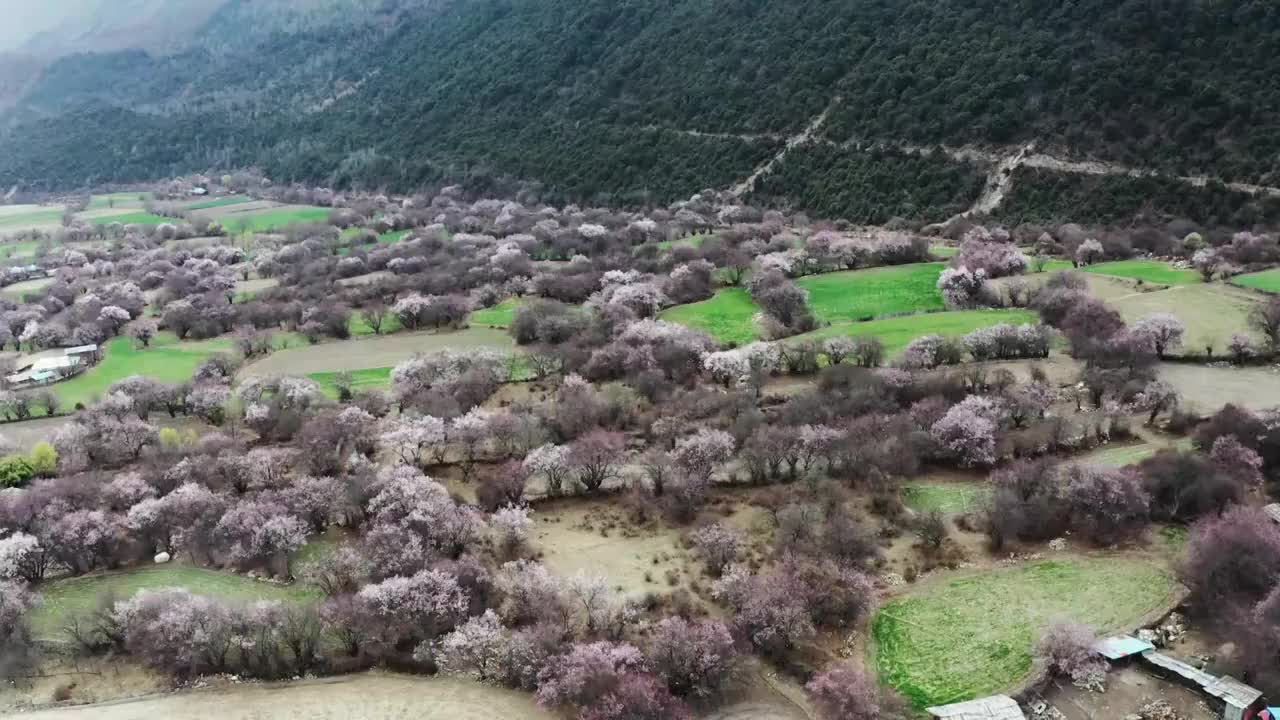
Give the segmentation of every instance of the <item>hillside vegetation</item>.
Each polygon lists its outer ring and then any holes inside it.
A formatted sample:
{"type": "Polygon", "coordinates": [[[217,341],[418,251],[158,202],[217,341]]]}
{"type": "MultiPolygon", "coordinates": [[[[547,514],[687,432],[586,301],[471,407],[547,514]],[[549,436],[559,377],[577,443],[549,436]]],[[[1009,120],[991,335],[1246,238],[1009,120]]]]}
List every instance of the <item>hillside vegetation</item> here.
{"type": "MultiPolygon", "coordinates": [[[[1013,146],[1027,142],[1072,157],[1097,158],[1178,174],[1208,174],[1227,181],[1272,182],[1280,143],[1280,96],[1272,81],[1280,61],[1280,13],[1263,0],[1029,3],[1000,0],[921,2],[914,0],[819,0],[798,4],[740,0],[547,0],[535,3],[510,0],[298,0],[270,5],[231,0],[179,52],[155,56],[139,50],[65,57],[48,69],[10,116],[0,141],[0,184],[63,188],[95,181],[137,180],[182,171],[254,165],[279,178],[367,188],[402,188],[463,180],[477,192],[501,187],[504,177],[540,181],[549,199],[662,202],[743,179],[785,139],[829,109],[817,136],[853,147],[879,143],[1013,146]]],[[[946,159],[918,160],[814,146],[791,154],[761,190],[763,199],[862,222],[907,215],[936,219],[968,204],[981,187],[984,170],[946,159]]],[[[1016,198],[1009,218],[1044,220],[1061,218],[1087,189],[1039,184],[1016,198]]],[[[1218,218],[1240,209],[1238,200],[1156,189],[1159,210],[1218,218]]],[[[1140,185],[1114,199],[1085,203],[1085,219],[1116,219],[1144,208],[1133,196],[1154,189],[1140,185]]]]}

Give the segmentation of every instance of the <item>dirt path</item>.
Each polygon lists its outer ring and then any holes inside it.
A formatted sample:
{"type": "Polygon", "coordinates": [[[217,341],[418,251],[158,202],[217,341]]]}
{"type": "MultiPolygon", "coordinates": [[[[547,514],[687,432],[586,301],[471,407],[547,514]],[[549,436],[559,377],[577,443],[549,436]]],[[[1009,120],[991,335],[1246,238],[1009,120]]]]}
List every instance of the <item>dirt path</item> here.
{"type": "Polygon", "coordinates": [[[34,720],[154,720],[161,718],[182,718],[186,720],[346,720],[358,718],[372,720],[551,720],[556,716],[537,707],[531,695],[462,680],[372,673],[340,678],[277,684],[246,684],[217,689],[180,692],[121,702],[41,710],[21,715],[34,720]]]}
{"type": "MultiPolygon", "coordinates": [[[[153,720],[160,718],[182,718],[186,720],[493,720],[554,720],[557,716],[538,707],[529,694],[453,678],[428,678],[376,672],[345,677],[270,684],[248,684],[147,696],[133,700],[37,710],[20,715],[35,720],[153,720]]],[[[702,716],[706,720],[811,720],[802,706],[766,678],[756,677],[750,690],[740,700],[702,716]]]]}
{"type": "Polygon", "coordinates": [[[773,168],[784,159],[787,153],[794,147],[815,141],[817,132],[824,126],[832,109],[842,99],[837,95],[826,108],[798,133],[788,138],[785,144],[774,156],[754,170],[750,176],[730,190],[730,195],[740,198],[753,190],[759,178],[772,172],[773,168]]]}

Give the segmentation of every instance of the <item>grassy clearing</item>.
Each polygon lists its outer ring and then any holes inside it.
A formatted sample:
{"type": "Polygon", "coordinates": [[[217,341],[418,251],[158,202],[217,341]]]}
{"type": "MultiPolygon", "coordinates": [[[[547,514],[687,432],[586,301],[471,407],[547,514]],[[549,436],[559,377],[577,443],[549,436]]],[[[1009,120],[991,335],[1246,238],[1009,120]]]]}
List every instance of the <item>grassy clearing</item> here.
{"type": "Polygon", "coordinates": [[[93,610],[102,596],[109,595],[119,599],[131,597],[139,591],[175,587],[182,587],[194,593],[243,602],[270,600],[297,603],[308,603],[320,600],[320,593],[310,586],[298,585],[281,586],[209,569],[172,565],[139,567],[131,570],[52,581],[39,587],[42,601],[31,614],[31,623],[36,636],[42,639],[61,640],[61,628],[71,616],[93,610]]]}
{"type": "MultiPolygon", "coordinates": [[[[352,314],[348,323],[348,327],[352,335],[358,337],[375,336],[373,329],[365,320],[360,311],[356,310],[352,314]]],[[[389,312],[380,328],[379,335],[386,335],[398,332],[403,329],[399,317],[389,312]]]]}
{"type": "Polygon", "coordinates": [[[226,217],[221,220],[224,228],[230,232],[265,232],[284,228],[292,224],[326,222],[331,212],[328,208],[299,206],[274,209],[263,212],[226,217]]]}
{"type": "MultiPolygon", "coordinates": [[[[351,377],[351,386],[352,391],[371,390],[389,390],[392,367],[383,367],[358,370],[347,372],[351,377]]],[[[338,377],[341,372],[310,373],[307,377],[318,383],[326,396],[337,399],[338,395],[338,377]]]]}
{"type": "Polygon", "coordinates": [[[1174,363],[1165,363],[1160,366],[1160,377],[1177,390],[1185,406],[1204,413],[1211,413],[1228,403],[1258,411],[1266,410],[1280,405],[1280,384],[1277,380],[1277,374],[1270,366],[1258,367],[1232,367],[1174,363]]]}
{"type": "Polygon", "coordinates": [[[224,207],[241,204],[254,201],[254,199],[246,196],[233,196],[204,201],[183,206],[183,211],[196,211],[224,207]]]}
{"type": "Polygon", "coordinates": [[[186,342],[180,341],[171,332],[161,332],[153,339],[149,348],[137,349],[132,338],[117,337],[105,344],[103,360],[95,366],[70,380],[48,386],[58,394],[66,409],[71,409],[77,402],[88,406],[101,397],[112,384],[127,377],[138,375],[146,376],[161,382],[174,383],[187,380],[198,365],[212,354],[232,350],[231,340],[219,339],[186,342]]]}
{"type": "Polygon", "coordinates": [[[1169,263],[1149,260],[1125,260],[1094,264],[1080,269],[1084,272],[1140,280],[1147,283],[1167,285],[1183,285],[1200,283],[1202,281],[1198,272],[1194,270],[1173,268],[1169,263]]]}
{"type": "Polygon", "coordinates": [[[87,209],[92,210],[111,209],[135,207],[141,207],[150,194],[146,192],[120,192],[93,196],[87,209]]]}
{"type": "Polygon", "coordinates": [[[1108,447],[1089,453],[1080,459],[1084,462],[1114,467],[1123,467],[1140,463],[1163,449],[1172,448],[1184,451],[1192,449],[1193,443],[1192,438],[1183,438],[1171,443],[1164,443],[1146,442],[1115,447],[1108,447]]]}
{"type": "Polygon", "coordinates": [[[106,215],[90,219],[90,224],[106,224],[119,223],[123,225],[158,225],[168,223],[180,223],[180,220],[144,212],[137,212],[117,215],[106,215]]]}
{"type": "Polygon", "coordinates": [[[472,328],[467,330],[435,333],[423,332],[403,332],[395,334],[308,345],[298,345],[278,351],[243,368],[241,376],[289,375],[298,376],[345,371],[361,371],[376,368],[389,368],[417,354],[445,350],[465,351],[483,348],[512,353],[515,349],[515,343],[505,331],[486,328],[472,328]]]}
{"type": "Polygon", "coordinates": [[[810,305],[816,317],[823,321],[833,323],[871,320],[882,316],[938,310],[944,309],[943,299],[937,288],[937,281],[945,266],[941,262],[916,264],[823,274],[798,279],[795,284],[808,291],[810,305]]]}
{"type": "Polygon", "coordinates": [[[697,248],[701,246],[709,236],[700,234],[683,238],[659,242],[657,246],[663,250],[669,250],[680,246],[697,248]]]}
{"type": "Polygon", "coordinates": [[[1157,562],[1142,557],[1105,557],[1036,562],[928,583],[906,596],[885,604],[876,614],[871,628],[876,665],[883,680],[907,696],[917,708],[960,701],[1010,689],[1032,671],[1032,646],[1049,624],[1058,618],[1069,618],[1103,632],[1124,629],[1170,601],[1176,582],[1157,562]]]}
{"type": "Polygon", "coordinates": [[[506,328],[510,327],[514,321],[516,310],[526,301],[522,298],[509,298],[492,307],[474,311],[469,318],[469,323],[474,326],[484,326],[506,328]]]}
{"type": "Polygon", "coordinates": [[[719,290],[709,300],[673,307],[663,312],[660,318],[701,330],[722,343],[748,344],[758,338],[754,319],[759,310],[746,289],[734,287],[719,290]]]}
{"type": "Polygon", "coordinates": [[[991,488],[983,485],[956,483],[911,482],[902,486],[902,499],[907,506],[919,513],[928,513],[937,512],[948,514],[969,512],[982,506],[991,494],[991,488]]]}
{"type": "Polygon", "coordinates": [[[39,278],[30,280],[14,283],[3,288],[0,292],[5,296],[16,301],[21,302],[25,294],[39,291],[49,286],[54,282],[54,278],[39,278]]]}
{"type": "Polygon", "coordinates": [[[1128,294],[1107,300],[1131,324],[1153,313],[1166,312],[1175,315],[1186,327],[1183,351],[1203,352],[1206,346],[1212,346],[1216,354],[1226,355],[1230,337],[1235,333],[1243,333],[1261,341],[1261,337],[1249,325],[1248,316],[1261,297],[1253,291],[1219,283],[1173,286],[1159,291],[1128,294]]]}
{"type": "Polygon", "coordinates": [[[1003,323],[1016,324],[1027,324],[1037,322],[1039,317],[1034,312],[1025,310],[973,310],[930,313],[889,318],[867,322],[841,323],[790,338],[787,342],[816,341],[839,336],[877,336],[884,344],[887,358],[895,357],[915,338],[934,334],[948,336],[964,335],[977,329],[1003,323]]]}
{"type": "Polygon", "coordinates": [[[943,245],[931,245],[929,249],[930,254],[939,258],[951,258],[960,252],[958,247],[943,245]]]}
{"type": "Polygon", "coordinates": [[[239,303],[247,302],[254,299],[263,291],[278,285],[280,281],[276,278],[258,278],[249,280],[241,280],[237,281],[234,289],[234,302],[239,303]]]}
{"type": "Polygon", "coordinates": [[[1267,270],[1238,276],[1231,279],[1233,284],[1270,293],[1280,293],[1280,267],[1267,270]]]}
{"type": "Polygon", "coordinates": [[[19,242],[7,243],[0,245],[0,258],[15,260],[34,257],[41,242],[34,240],[28,240],[19,242]]]}
{"type": "Polygon", "coordinates": [[[62,207],[51,208],[40,206],[24,206],[32,209],[18,212],[0,214],[0,228],[8,230],[18,230],[53,225],[60,225],[65,211],[62,207]]]}

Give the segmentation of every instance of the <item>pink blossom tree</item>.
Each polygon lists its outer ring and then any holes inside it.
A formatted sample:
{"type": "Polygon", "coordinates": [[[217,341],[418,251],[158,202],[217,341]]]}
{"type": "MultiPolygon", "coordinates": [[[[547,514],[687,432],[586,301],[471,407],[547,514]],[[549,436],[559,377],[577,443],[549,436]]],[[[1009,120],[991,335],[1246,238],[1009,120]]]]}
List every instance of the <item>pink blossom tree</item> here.
{"type": "Polygon", "coordinates": [[[1050,672],[1070,677],[1075,684],[1081,687],[1098,690],[1102,687],[1108,667],[1107,662],[1093,650],[1098,639],[1092,630],[1085,626],[1067,621],[1056,621],[1045,633],[1035,646],[1035,656],[1050,672]]]}
{"type": "Polygon", "coordinates": [[[619,433],[602,430],[594,430],[575,441],[570,448],[569,459],[575,471],[575,479],[590,492],[595,492],[601,489],[606,482],[617,477],[625,458],[625,438],[619,433]]]}
{"type": "Polygon", "coordinates": [[[1134,474],[1098,466],[1080,464],[1068,467],[1065,480],[1067,485],[1066,498],[1071,513],[1072,523],[1094,541],[1103,544],[1110,544],[1141,531],[1149,522],[1149,497],[1134,474]]]}
{"type": "Polygon", "coordinates": [[[1193,613],[1203,616],[1223,617],[1233,611],[1244,612],[1265,597],[1280,580],[1280,527],[1260,509],[1238,506],[1219,516],[1203,520],[1193,527],[1185,558],[1179,570],[1180,578],[1190,591],[1188,604],[1193,613]]]}
{"type": "Polygon", "coordinates": [[[42,580],[52,561],[52,555],[44,548],[36,537],[22,532],[17,532],[0,539],[0,581],[19,580],[34,583],[42,580]]]}
{"type": "Polygon", "coordinates": [[[948,410],[946,414],[931,427],[933,439],[957,457],[963,466],[990,465],[995,462],[995,448],[1002,411],[997,402],[987,397],[972,395],[948,410]]]}
{"type": "Polygon", "coordinates": [[[647,656],[655,674],[665,682],[669,690],[678,697],[708,698],[717,695],[732,676],[738,659],[738,654],[728,628],[719,620],[688,621],[678,617],[670,617],[662,620],[654,628],[648,647],[647,656]]]}
{"type": "Polygon", "coordinates": [[[719,576],[726,567],[737,560],[744,544],[744,540],[741,533],[721,523],[714,523],[702,527],[694,531],[692,538],[695,547],[706,563],[707,571],[714,576],[719,576]]]}
{"type": "Polygon", "coordinates": [[[1211,461],[1229,475],[1246,486],[1259,487],[1263,480],[1263,460],[1257,452],[1241,443],[1235,435],[1221,435],[1213,443],[1210,454],[1211,461]]]}
{"type": "Polygon", "coordinates": [[[424,640],[431,640],[452,629],[465,618],[468,605],[468,595],[454,575],[443,571],[424,570],[410,577],[392,577],[379,583],[368,585],[359,591],[357,598],[379,625],[380,638],[389,645],[398,646],[409,642],[411,647],[424,640]]]}
{"type": "Polygon", "coordinates": [[[270,563],[285,577],[289,576],[289,554],[303,546],[307,538],[307,528],[304,522],[292,514],[282,503],[258,500],[248,500],[235,505],[224,514],[214,530],[230,561],[243,565],[270,563]]]}
{"type": "Polygon", "coordinates": [[[822,720],[882,720],[880,692],[875,682],[863,672],[846,665],[835,665],[814,676],[805,687],[806,692],[822,720]]]}
{"type": "Polygon", "coordinates": [[[1168,350],[1175,349],[1181,344],[1185,331],[1185,326],[1177,317],[1169,313],[1156,313],[1143,318],[1133,325],[1132,332],[1147,338],[1152,345],[1159,359],[1163,359],[1168,350]]]}
{"type": "Polygon", "coordinates": [[[704,428],[693,435],[679,441],[671,455],[676,466],[691,477],[704,482],[708,481],[716,468],[731,459],[735,448],[734,437],[727,432],[704,428]]]}

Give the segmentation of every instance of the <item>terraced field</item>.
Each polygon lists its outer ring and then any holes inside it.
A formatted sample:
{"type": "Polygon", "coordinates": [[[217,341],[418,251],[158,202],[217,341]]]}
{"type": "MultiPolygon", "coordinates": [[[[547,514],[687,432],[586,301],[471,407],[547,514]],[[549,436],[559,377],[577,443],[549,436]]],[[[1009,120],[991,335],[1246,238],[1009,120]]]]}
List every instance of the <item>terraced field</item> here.
{"type": "Polygon", "coordinates": [[[1231,279],[1232,284],[1269,293],[1280,293],[1280,267],[1263,271],[1237,276],[1231,279]]]}
{"type": "Polygon", "coordinates": [[[739,288],[725,288],[716,292],[712,298],[701,302],[677,306],[664,311],[660,318],[701,330],[722,343],[747,344],[759,338],[754,319],[759,310],[746,289],[739,288]]]}
{"type": "Polygon", "coordinates": [[[287,348],[248,365],[241,372],[242,376],[292,375],[297,376],[346,371],[374,371],[381,368],[389,374],[390,368],[416,354],[448,349],[465,350],[480,348],[508,351],[515,351],[514,341],[504,331],[486,328],[473,328],[468,330],[437,333],[402,333],[287,348]]]}
{"type": "Polygon", "coordinates": [[[836,323],[871,320],[885,316],[941,310],[945,307],[941,294],[937,288],[937,281],[946,265],[940,263],[924,263],[817,275],[797,279],[796,284],[809,292],[810,307],[821,322],[836,323]]]}
{"type": "Polygon", "coordinates": [[[1053,621],[1061,617],[1088,625],[1099,632],[1126,630],[1146,617],[1171,605],[1177,581],[1153,558],[1122,555],[1030,562],[1012,567],[935,577],[881,606],[872,623],[872,659],[883,680],[908,697],[917,708],[960,701],[1011,689],[1031,673],[1033,644],[1053,621]]]}
{"type": "Polygon", "coordinates": [[[100,398],[113,383],[136,374],[150,377],[161,382],[174,383],[187,380],[198,365],[214,353],[232,351],[231,340],[217,339],[203,341],[181,342],[172,333],[162,332],[153,339],[149,348],[138,349],[131,338],[118,337],[105,344],[103,359],[95,366],[74,378],[49,386],[61,399],[65,409],[70,409],[77,403],[88,405],[100,398]]]}
{"type": "Polygon", "coordinates": [[[194,593],[245,602],[264,600],[305,603],[321,600],[321,593],[314,588],[298,584],[285,586],[262,582],[240,576],[208,569],[176,565],[144,566],[129,570],[50,581],[38,586],[41,602],[31,615],[32,628],[38,638],[48,640],[63,640],[60,630],[68,618],[94,609],[101,597],[108,595],[125,600],[142,590],[182,587],[194,593]]]}
{"type": "Polygon", "coordinates": [[[825,339],[840,336],[876,336],[884,343],[887,358],[896,357],[913,339],[926,335],[960,336],[981,328],[1003,323],[1026,324],[1038,322],[1038,317],[1033,311],[1019,310],[974,310],[970,311],[953,311],[904,316],[866,322],[843,323],[789,338],[784,342],[796,342],[825,339]]]}

